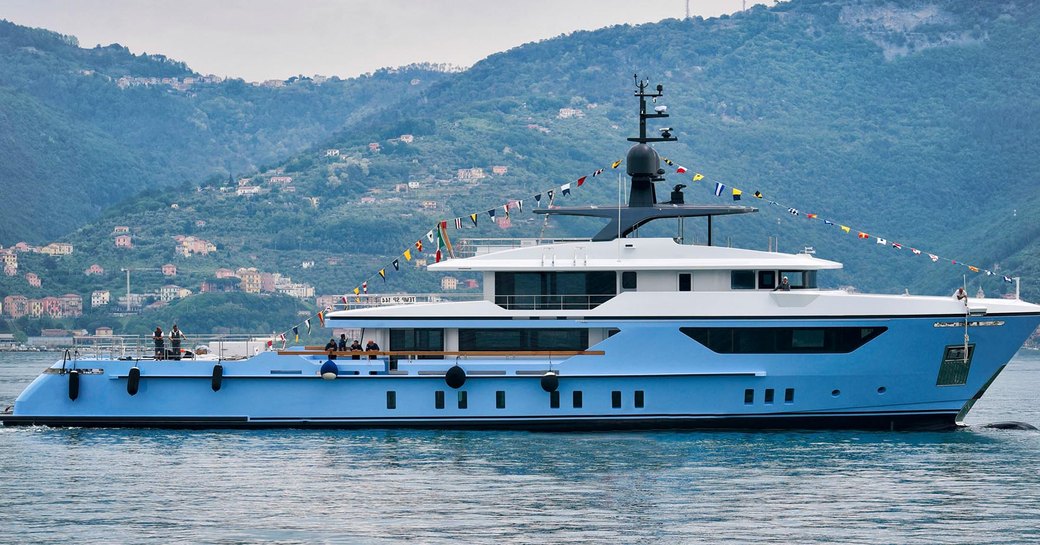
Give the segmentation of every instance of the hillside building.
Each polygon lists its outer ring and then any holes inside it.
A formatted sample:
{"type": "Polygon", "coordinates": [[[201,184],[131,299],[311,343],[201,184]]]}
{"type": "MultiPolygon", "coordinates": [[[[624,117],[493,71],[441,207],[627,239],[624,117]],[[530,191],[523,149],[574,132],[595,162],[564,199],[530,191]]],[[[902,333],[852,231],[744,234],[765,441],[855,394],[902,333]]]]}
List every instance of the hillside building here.
{"type": "Polygon", "coordinates": [[[236,271],[236,275],[240,278],[240,285],[243,292],[257,294],[261,292],[262,282],[261,273],[254,268],[241,268],[236,271]]]}
{"type": "Polygon", "coordinates": [[[458,290],[458,280],[453,277],[448,276],[441,279],[441,290],[458,290]]]}
{"type": "Polygon", "coordinates": [[[40,277],[34,273],[29,272],[25,276],[26,280],[30,286],[38,288],[42,286],[42,281],[40,277]]]}
{"type": "Polygon", "coordinates": [[[462,169],[457,169],[457,179],[462,180],[477,180],[487,178],[484,169],[479,167],[472,167],[474,168],[462,169]]]}
{"type": "Polygon", "coordinates": [[[177,268],[174,264],[168,263],[162,266],[161,270],[163,275],[168,277],[177,275],[177,268]]]}
{"type": "Polygon", "coordinates": [[[38,249],[38,252],[47,255],[71,255],[74,248],[72,244],[67,243],[55,242],[42,247],[38,249]]]}
{"type": "Polygon", "coordinates": [[[115,247],[120,248],[124,248],[129,249],[133,247],[131,235],[125,234],[116,236],[114,241],[115,247]]]}
{"type": "Polygon", "coordinates": [[[96,308],[109,305],[110,300],[110,294],[109,290],[94,290],[91,295],[91,308],[96,308]]]}
{"type": "Polygon", "coordinates": [[[83,271],[86,276],[98,275],[102,275],[105,273],[105,269],[96,263],[92,265],[83,271]]]}

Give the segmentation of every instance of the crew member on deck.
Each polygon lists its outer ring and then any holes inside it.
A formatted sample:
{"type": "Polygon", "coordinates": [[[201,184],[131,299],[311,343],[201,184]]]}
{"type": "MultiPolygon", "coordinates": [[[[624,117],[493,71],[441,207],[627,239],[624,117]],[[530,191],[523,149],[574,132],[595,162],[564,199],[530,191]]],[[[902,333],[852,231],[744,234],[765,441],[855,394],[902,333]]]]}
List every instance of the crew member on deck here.
{"type": "Polygon", "coordinates": [[[325,346],[325,350],[328,354],[328,360],[334,360],[337,358],[335,353],[338,347],[338,345],[335,338],[333,336],[325,346]]]}
{"type": "MultiPolygon", "coordinates": [[[[375,341],[370,339],[367,343],[365,349],[367,351],[378,351],[381,349],[375,341]]],[[[372,360],[376,359],[376,355],[370,355],[368,359],[372,360]]]]}
{"type": "MultiPolygon", "coordinates": [[[[361,352],[363,349],[358,339],[354,339],[350,347],[350,351],[355,352],[361,352]]],[[[360,355],[352,355],[352,360],[360,360],[360,355]]]]}
{"type": "Polygon", "coordinates": [[[172,359],[177,360],[181,360],[181,341],[184,337],[183,333],[179,330],[177,325],[173,324],[170,335],[171,345],[172,359]]]}
{"type": "Polygon", "coordinates": [[[791,289],[790,283],[788,277],[784,276],[779,284],[773,291],[790,291],[791,289]]]}
{"type": "Polygon", "coordinates": [[[338,342],[338,346],[337,347],[338,351],[343,352],[347,350],[347,343],[345,334],[341,334],[338,342]]]}
{"type": "Polygon", "coordinates": [[[967,297],[966,291],[965,291],[963,287],[958,287],[954,295],[957,300],[960,301],[966,301],[967,297]]]}
{"type": "Polygon", "coordinates": [[[154,358],[157,360],[162,360],[165,356],[165,346],[162,328],[157,326],[153,333],[154,349],[154,358]]]}

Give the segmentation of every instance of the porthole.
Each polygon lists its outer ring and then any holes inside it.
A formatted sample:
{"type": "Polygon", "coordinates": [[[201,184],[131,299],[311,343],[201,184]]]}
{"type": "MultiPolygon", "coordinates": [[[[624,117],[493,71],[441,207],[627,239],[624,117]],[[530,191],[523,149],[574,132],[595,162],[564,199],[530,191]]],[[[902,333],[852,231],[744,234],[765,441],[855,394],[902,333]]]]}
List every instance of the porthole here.
{"type": "Polygon", "coordinates": [[[880,394],[884,394],[887,392],[887,388],[883,386],[881,386],[877,388],[877,393],[880,394]]]}
{"type": "Polygon", "coordinates": [[[841,395],[841,391],[837,389],[833,389],[831,393],[832,397],[838,397],[841,395]]]}

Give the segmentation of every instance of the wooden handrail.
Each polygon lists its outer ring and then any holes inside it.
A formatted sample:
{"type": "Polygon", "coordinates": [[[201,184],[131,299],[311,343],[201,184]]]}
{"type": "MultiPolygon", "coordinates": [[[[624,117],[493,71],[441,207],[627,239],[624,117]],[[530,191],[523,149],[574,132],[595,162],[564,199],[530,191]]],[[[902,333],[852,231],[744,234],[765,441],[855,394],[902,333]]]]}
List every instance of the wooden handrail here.
{"type": "MultiPolygon", "coordinates": [[[[584,351],[335,351],[331,353],[338,357],[361,356],[453,356],[459,357],[472,356],[566,356],[589,355],[605,355],[605,350],[586,350],[584,351]]],[[[327,355],[331,352],[318,349],[312,349],[308,345],[307,350],[298,350],[294,351],[282,350],[277,351],[278,355],[327,355]]]]}

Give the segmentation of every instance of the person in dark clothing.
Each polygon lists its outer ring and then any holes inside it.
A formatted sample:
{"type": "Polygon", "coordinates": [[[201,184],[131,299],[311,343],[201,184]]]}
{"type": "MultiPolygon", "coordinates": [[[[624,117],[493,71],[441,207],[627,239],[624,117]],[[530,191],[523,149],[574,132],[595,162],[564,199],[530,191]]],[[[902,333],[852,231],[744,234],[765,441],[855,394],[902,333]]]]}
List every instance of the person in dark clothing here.
{"type": "Polygon", "coordinates": [[[179,330],[177,325],[173,324],[170,335],[172,359],[177,360],[181,360],[181,341],[184,337],[183,333],[179,330]]]}
{"type": "MultiPolygon", "coordinates": [[[[354,339],[350,347],[350,351],[355,352],[361,352],[363,349],[360,343],[357,339],[354,339]]],[[[360,360],[360,355],[352,355],[352,360],[360,360]]]]}
{"type": "Polygon", "coordinates": [[[788,277],[784,276],[779,284],[773,291],[790,291],[791,289],[790,283],[788,277]]]}
{"type": "Polygon", "coordinates": [[[338,342],[338,346],[337,347],[338,351],[343,352],[347,350],[347,343],[345,334],[341,334],[338,342]]]}
{"type": "Polygon", "coordinates": [[[325,350],[328,354],[328,359],[335,360],[336,356],[335,352],[337,351],[338,345],[334,336],[325,346],[325,350]]]}
{"type": "MultiPolygon", "coordinates": [[[[370,339],[367,343],[365,349],[367,351],[379,351],[380,349],[377,343],[370,339]]],[[[376,355],[370,355],[368,359],[372,360],[376,359],[376,355]]]]}
{"type": "Polygon", "coordinates": [[[154,349],[154,358],[157,360],[162,360],[165,356],[165,345],[162,328],[157,327],[153,333],[154,349]]]}

